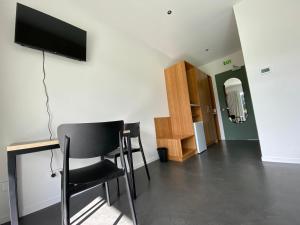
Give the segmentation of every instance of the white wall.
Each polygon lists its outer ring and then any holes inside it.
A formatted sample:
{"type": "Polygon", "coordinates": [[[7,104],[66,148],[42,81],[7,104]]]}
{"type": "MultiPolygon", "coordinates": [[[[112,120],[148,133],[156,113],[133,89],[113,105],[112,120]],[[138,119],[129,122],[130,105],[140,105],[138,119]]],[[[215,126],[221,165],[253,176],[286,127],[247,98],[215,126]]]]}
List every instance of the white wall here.
{"type": "MultiPolygon", "coordinates": [[[[163,72],[169,61],[166,56],[148,47],[144,44],[96,20],[69,1],[63,0],[42,1],[26,0],[20,2],[47,13],[87,30],[88,38],[87,62],[81,62],[46,53],[46,68],[51,110],[53,115],[53,123],[54,131],[59,124],[67,122],[85,122],[115,120],[122,119],[128,122],[141,121],[142,138],[145,149],[146,157],[149,162],[157,159],[154,124],[153,119],[156,115],[168,115],[166,93],[163,72]]],[[[0,171],[0,223],[8,219],[7,182],[6,157],[5,148],[10,143],[40,139],[48,138],[47,125],[47,116],[45,108],[45,97],[42,84],[42,52],[20,46],[14,43],[14,29],[16,1],[10,0],[1,0],[0,5],[0,21],[1,25],[0,46],[0,171]]],[[[42,152],[21,156],[18,160],[19,195],[21,210],[21,214],[27,214],[59,201],[60,195],[60,177],[50,178],[49,164],[50,152],[42,152]]],[[[59,151],[55,151],[54,166],[56,170],[60,168],[59,151]]],[[[138,157],[136,161],[138,166],[142,160],[138,157]]]]}
{"type": "Polygon", "coordinates": [[[212,77],[213,89],[215,97],[216,103],[217,113],[220,127],[221,139],[225,141],[225,137],[223,125],[221,113],[219,100],[218,95],[215,78],[215,75],[231,70],[233,67],[233,65],[238,66],[243,66],[244,64],[243,54],[241,50],[238,51],[233,53],[227,56],[213,61],[207,64],[203,65],[199,67],[200,70],[208,74],[212,77]],[[224,66],[223,62],[229,59],[233,62],[232,63],[224,66]]]}
{"type": "Polygon", "coordinates": [[[263,160],[268,161],[274,161],[292,163],[300,163],[299,133],[300,125],[300,97],[299,93],[300,87],[300,76],[299,71],[300,59],[299,55],[300,51],[300,28],[299,24],[300,18],[300,0],[288,0],[284,1],[280,0],[243,0],[234,7],[242,47],[254,108],[261,147],[263,160]],[[270,74],[264,76],[260,74],[260,69],[270,65],[271,70],[270,74]]]}

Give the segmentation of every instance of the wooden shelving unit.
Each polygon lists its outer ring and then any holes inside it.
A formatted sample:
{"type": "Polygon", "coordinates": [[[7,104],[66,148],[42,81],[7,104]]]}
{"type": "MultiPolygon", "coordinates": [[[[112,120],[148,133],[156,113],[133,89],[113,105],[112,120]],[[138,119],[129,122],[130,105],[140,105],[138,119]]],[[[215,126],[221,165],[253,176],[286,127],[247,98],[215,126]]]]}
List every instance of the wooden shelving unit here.
{"type": "MultiPolygon", "coordinates": [[[[210,144],[211,136],[214,136],[211,131],[207,115],[211,104],[207,104],[212,102],[209,87],[208,76],[189,63],[182,61],[166,69],[165,70],[165,78],[167,90],[168,104],[170,116],[168,117],[162,117],[154,118],[156,132],[157,146],[160,147],[168,147],[168,156],[170,160],[179,161],[183,161],[196,154],[196,146],[193,126],[193,122],[203,121],[205,127],[207,143],[210,144]]],[[[213,137],[215,142],[217,138],[213,137]]]]}
{"type": "Polygon", "coordinates": [[[178,161],[182,161],[186,159],[190,156],[195,154],[196,150],[196,147],[193,133],[187,134],[175,134],[172,132],[171,117],[163,117],[159,118],[154,118],[156,131],[157,141],[157,146],[160,147],[167,147],[169,151],[168,152],[168,156],[169,160],[178,161]]]}

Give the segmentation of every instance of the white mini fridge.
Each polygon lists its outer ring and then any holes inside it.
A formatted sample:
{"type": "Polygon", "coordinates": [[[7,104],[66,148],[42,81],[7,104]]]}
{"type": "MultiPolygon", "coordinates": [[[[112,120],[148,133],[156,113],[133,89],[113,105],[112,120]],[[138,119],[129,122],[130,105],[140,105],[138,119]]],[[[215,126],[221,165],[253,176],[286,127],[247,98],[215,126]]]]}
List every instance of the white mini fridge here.
{"type": "Polygon", "coordinates": [[[198,122],[193,123],[194,127],[194,130],[196,142],[197,148],[198,153],[201,153],[207,150],[207,146],[205,137],[204,126],[202,121],[198,122]]]}

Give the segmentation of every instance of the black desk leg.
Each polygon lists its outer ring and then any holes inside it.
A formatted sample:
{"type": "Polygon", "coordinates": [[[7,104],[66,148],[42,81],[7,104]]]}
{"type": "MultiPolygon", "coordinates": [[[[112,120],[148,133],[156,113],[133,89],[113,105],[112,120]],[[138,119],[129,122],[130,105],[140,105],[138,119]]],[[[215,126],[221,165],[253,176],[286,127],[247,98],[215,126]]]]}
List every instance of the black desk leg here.
{"type": "Polygon", "coordinates": [[[133,160],[132,152],[131,139],[132,138],[128,137],[128,150],[129,162],[130,172],[132,180],[133,194],[134,199],[136,199],[136,192],[135,179],[134,175],[133,160]]]}
{"type": "Polygon", "coordinates": [[[8,153],[7,156],[8,169],[9,189],[9,193],[10,211],[11,225],[18,225],[19,223],[18,203],[17,192],[17,188],[16,169],[16,155],[13,153],[8,153]]]}

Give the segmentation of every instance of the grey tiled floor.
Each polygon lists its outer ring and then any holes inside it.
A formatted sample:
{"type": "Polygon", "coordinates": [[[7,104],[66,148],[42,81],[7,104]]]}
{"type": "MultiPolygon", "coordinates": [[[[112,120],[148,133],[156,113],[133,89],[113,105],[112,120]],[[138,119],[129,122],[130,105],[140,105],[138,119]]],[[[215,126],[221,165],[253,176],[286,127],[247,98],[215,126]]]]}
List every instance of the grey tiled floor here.
{"type": "MultiPolygon", "coordinates": [[[[260,151],[258,142],[252,141],[227,141],[213,146],[206,152],[191,158],[183,163],[169,162],[163,164],[157,161],[150,164],[151,182],[148,182],[143,168],[136,170],[137,190],[138,196],[136,202],[138,220],[140,225],[300,225],[300,165],[273,163],[263,163],[260,159],[260,151]]],[[[82,224],[95,225],[108,223],[107,216],[111,224],[128,224],[129,213],[127,199],[123,182],[121,180],[121,195],[118,199],[115,190],[115,182],[110,183],[113,205],[110,210],[104,203],[97,208],[97,219],[88,219],[82,224]],[[111,216],[114,212],[115,219],[111,216]],[[99,210],[103,210],[101,214],[99,210]]],[[[60,225],[60,211],[58,204],[27,216],[21,219],[21,225],[60,225]]],[[[73,214],[79,211],[93,200],[99,196],[103,196],[103,189],[98,187],[73,198],[71,203],[73,214]]]]}

